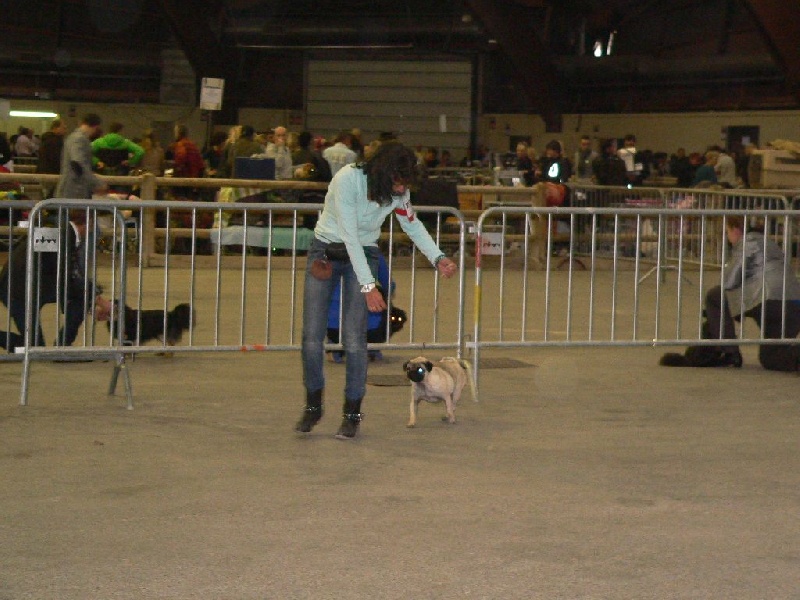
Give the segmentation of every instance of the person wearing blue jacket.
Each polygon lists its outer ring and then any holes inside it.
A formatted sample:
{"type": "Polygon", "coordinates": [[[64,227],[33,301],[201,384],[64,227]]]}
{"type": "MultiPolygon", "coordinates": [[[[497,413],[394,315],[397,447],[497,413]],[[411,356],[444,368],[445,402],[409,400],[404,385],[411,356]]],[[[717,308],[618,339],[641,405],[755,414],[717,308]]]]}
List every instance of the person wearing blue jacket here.
{"type": "MultiPolygon", "coordinates": [[[[332,294],[328,312],[328,325],[327,336],[330,342],[338,344],[340,337],[341,288],[338,282],[332,294]]],[[[370,312],[368,316],[367,329],[367,342],[386,342],[387,311],[380,312],[370,312]]],[[[377,275],[377,284],[390,298],[393,294],[395,289],[395,281],[389,282],[389,269],[384,257],[380,253],[377,275]]],[[[382,353],[378,350],[368,350],[368,357],[371,362],[382,359],[382,353]]],[[[340,363],[344,362],[344,351],[333,351],[331,355],[334,362],[340,363]]]]}
{"type": "Polygon", "coordinates": [[[410,190],[419,180],[414,152],[396,141],[382,143],[368,161],[346,165],[335,175],[328,188],[323,209],[315,229],[315,236],[308,251],[304,293],[302,347],[303,380],[306,392],[306,405],[302,416],[295,428],[300,433],[309,433],[323,415],[324,371],[324,345],[327,332],[328,309],[336,283],[342,281],[343,311],[342,343],[347,356],[342,424],[335,437],[346,440],[355,437],[362,417],[361,406],[366,389],[367,365],[367,314],[386,311],[386,301],[376,282],[380,253],[378,242],[382,225],[393,211],[403,230],[443,277],[450,278],[457,272],[457,265],[444,255],[415,214],[410,201],[410,190]]]}

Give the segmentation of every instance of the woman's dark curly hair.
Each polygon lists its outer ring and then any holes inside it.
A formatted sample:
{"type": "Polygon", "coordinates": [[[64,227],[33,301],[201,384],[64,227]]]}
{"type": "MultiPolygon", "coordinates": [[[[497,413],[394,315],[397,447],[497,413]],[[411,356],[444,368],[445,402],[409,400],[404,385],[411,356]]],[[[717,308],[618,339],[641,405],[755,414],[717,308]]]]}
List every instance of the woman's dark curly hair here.
{"type": "Polygon", "coordinates": [[[372,157],[357,166],[364,171],[367,177],[368,199],[384,206],[392,203],[393,187],[396,183],[401,182],[410,188],[417,186],[419,179],[419,172],[417,166],[417,158],[413,151],[397,141],[388,141],[381,144],[372,157]]]}

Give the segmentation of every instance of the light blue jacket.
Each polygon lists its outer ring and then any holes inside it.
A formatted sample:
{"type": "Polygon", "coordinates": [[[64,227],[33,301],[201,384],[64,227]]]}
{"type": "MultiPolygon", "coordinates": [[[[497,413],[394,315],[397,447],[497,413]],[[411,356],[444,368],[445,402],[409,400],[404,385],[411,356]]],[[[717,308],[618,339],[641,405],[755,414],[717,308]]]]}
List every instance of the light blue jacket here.
{"type": "Polygon", "coordinates": [[[363,250],[364,246],[377,246],[381,228],[388,215],[394,211],[400,225],[417,247],[432,264],[443,254],[415,214],[410,202],[410,194],[408,189],[403,196],[395,197],[390,205],[384,206],[369,200],[367,194],[367,178],[362,169],[351,164],[342,168],[331,181],[325,199],[323,211],[315,229],[315,237],[326,243],[344,242],[359,283],[362,285],[375,282],[363,250]]]}

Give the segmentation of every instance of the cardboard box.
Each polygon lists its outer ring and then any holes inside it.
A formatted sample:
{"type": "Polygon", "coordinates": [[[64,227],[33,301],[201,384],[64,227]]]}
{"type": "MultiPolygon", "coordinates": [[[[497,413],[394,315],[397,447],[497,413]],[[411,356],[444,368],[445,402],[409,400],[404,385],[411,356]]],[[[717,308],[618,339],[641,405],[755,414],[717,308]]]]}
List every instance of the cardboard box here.
{"type": "Polygon", "coordinates": [[[482,202],[482,195],[478,193],[469,193],[466,192],[458,194],[459,209],[462,211],[481,210],[482,202]]]}

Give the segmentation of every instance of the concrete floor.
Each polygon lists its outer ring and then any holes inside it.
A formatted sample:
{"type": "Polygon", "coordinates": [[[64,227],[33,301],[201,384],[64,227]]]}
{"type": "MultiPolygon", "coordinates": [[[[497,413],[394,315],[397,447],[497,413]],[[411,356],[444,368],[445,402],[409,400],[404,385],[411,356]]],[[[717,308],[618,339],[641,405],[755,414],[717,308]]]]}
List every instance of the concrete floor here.
{"type": "MultiPolygon", "coordinates": [[[[350,443],[335,440],[344,367],[328,363],[328,413],[312,434],[303,438],[292,432],[303,402],[297,353],[143,356],[130,365],[136,408],[127,412],[123,396],[106,397],[111,363],[33,364],[29,407],[18,407],[20,363],[0,363],[0,468],[4,484],[0,493],[0,599],[307,599],[738,598],[797,598],[800,593],[800,417],[797,376],[764,372],[746,347],[744,369],[697,370],[656,368],[661,349],[545,349],[484,353],[528,362],[527,368],[481,370],[481,403],[462,400],[454,427],[440,421],[441,405],[422,405],[417,429],[406,429],[408,388],[369,386],[360,436],[350,443]]],[[[371,375],[396,375],[409,355],[395,350],[371,367],[371,375]]]]}
{"type": "MultiPolygon", "coordinates": [[[[117,397],[106,397],[112,363],[33,363],[28,407],[19,407],[21,363],[0,362],[0,474],[0,600],[213,599],[536,599],[800,598],[800,417],[797,376],[762,371],[753,347],[744,348],[745,368],[710,370],[657,368],[662,349],[644,348],[486,350],[483,359],[513,358],[529,366],[481,369],[481,403],[463,399],[455,427],[442,422],[443,406],[422,405],[417,429],[407,430],[409,386],[369,386],[360,436],[351,442],[336,441],[345,366],[328,363],[328,413],[311,435],[302,437],[292,431],[304,401],[298,352],[144,355],[129,364],[136,408],[128,412],[120,384],[117,397]]],[[[373,380],[402,374],[401,363],[420,353],[394,350],[369,368],[373,380]]],[[[157,307],[162,277],[158,269],[145,271],[146,302],[157,307]]],[[[214,331],[210,305],[202,307],[196,340],[206,344],[214,331]]],[[[238,307],[237,272],[226,273],[223,305],[238,307]]],[[[202,272],[196,288],[206,303],[213,293],[212,273],[202,272]]],[[[398,304],[409,309],[407,273],[398,272],[398,304]]],[[[176,271],[171,291],[179,297],[188,289],[186,272],[176,271]]],[[[264,312],[254,298],[247,331],[263,331],[256,315],[264,312]]],[[[443,306],[453,306],[456,285],[442,285],[443,306]]],[[[294,303],[287,295],[276,293],[281,310],[294,303]]],[[[486,293],[487,314],[494,314],[493,293],[486,293]]],[[[235,318],[222,328],[230,334],[239,330],[235,318]]],[[[281,273],[280,289],[289,289],[290,274],[281,273]]],[[[518,328],[518,318],[508,317],[505,327],[518,328]]],[[[487,316],[486,331],[496,335],[496,327],[487,316]]],[[[275,322],[278,343],[287,332],[275,322]]],[[[253,290],[264,289],[253,274],[253,290]]]]}

